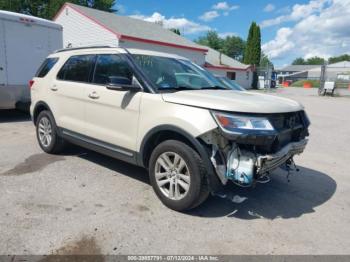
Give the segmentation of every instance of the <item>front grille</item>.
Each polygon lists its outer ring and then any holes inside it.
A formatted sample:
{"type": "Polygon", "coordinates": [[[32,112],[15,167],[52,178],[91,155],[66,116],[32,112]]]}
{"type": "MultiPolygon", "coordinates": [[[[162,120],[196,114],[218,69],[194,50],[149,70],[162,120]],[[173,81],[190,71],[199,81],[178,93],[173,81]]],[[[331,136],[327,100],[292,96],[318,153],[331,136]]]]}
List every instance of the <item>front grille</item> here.
{"type": "Polygon", "coordinates": [[[264,117],[268,119],[276,131],[268,134],[258,134],[260,135],[251,134],[243,135],[235,138],[240,147],[258,153],[262,154],[266,154],[275,153],[288,144],[292,142],[296,142],[300,141],[309,135],[308,131],[308,127],[310,123],[304,111],[300,111],[296,112],[256,115],[259,117],[264,117]]]}
{"type": "Polygon", "coordinates": [[[269,119],[276,130],[279,131],[279,135],[275,139],[272,145],[272,151],[277,151],[289,143],[299,141],[304,138],[308,135],[307,130],[308,123],[307,122],[307,118],[304,111],[297,111],[299,112],[283,113],[284,114],[270,115],[269,119]]]}
{"type": "Polygon", "coordinates": [[[301,125],[303,125],[303,119],[302,121],[303,115],[303,111],[298,111],[300,112],[296,112],[286,113],[276,114],[269,116],[269,119],[275,130],[279,131],[287,129],[293,129],[301,125]]]}

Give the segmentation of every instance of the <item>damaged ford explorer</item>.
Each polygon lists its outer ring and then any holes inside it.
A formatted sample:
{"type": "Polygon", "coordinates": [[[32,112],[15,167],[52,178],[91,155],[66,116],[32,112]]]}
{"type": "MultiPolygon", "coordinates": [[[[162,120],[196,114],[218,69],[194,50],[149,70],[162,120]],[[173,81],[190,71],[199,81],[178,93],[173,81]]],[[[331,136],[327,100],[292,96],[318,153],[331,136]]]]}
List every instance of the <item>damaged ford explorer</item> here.
{"type": "Polygon", "coordinates": [[[36,129],[39,146],[47,153],[57,153],[62,151],[67,141],[148,169],[151,183],[156,194],[167,207],[181,211],[193,208],[205,201],[209,194],[217,192],[228,183],[243,187],[252,187],[258,182],[266,181],[269,173],[280,167],[290,169],[294,168],[293,157],[303,152],[307,143],[309,120],[302,105],[295,101],[279,97],[232,89],[203,68],[182,57],[174,55],[143,50],[101,47],[62,50],[50,55],[39,70],[36,77],[31,81],[31,94],[32,98],[31,113],[36,129]]]}

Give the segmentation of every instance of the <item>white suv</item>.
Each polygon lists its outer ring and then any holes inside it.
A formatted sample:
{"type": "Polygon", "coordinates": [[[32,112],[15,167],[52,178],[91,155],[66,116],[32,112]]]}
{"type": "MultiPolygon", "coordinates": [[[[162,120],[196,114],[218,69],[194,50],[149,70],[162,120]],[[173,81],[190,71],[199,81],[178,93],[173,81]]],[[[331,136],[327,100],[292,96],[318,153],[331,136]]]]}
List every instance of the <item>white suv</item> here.
{"type": "Polygon", "coordinates": [[[307,143],[309,121],[301,105],[297,102],[283,98],[230,89],[207,71],[184,58],[174,55],[142,50],[102,47],[91,47],[62,50],[58,51],[47,58],[31,82],[31,114],[36,128],[38,141],[42,149],[48,153],[60,153],[67,141],[134,164],[147,168],[154,191],[165,205],[175,210],[186,210],[196,207],[206,199],[210,193],[218,190],[229,181],[243,187],[255,185],[256,181],[263,180],[269,172],[283,165],[292,169],[293,155],[302,153],[307,143]]]}

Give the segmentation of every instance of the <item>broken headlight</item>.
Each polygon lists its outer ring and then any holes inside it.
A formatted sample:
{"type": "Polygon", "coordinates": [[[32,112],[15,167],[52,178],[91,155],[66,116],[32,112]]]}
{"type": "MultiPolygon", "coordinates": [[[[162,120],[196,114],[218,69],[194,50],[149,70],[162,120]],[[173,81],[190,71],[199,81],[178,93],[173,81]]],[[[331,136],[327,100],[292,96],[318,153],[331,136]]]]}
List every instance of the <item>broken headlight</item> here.
{"type": "Polygon", "coordinates": [[[269,131],[273,131],[274,129],[270,122],[267,118],[262,117],[258,117],[252,116],[252,117],[245,115],[245,116],[226,113],[211,111],[214,118],[223,131],[231,133],[239,132],[243,130],[250,130],[269,131]]]}

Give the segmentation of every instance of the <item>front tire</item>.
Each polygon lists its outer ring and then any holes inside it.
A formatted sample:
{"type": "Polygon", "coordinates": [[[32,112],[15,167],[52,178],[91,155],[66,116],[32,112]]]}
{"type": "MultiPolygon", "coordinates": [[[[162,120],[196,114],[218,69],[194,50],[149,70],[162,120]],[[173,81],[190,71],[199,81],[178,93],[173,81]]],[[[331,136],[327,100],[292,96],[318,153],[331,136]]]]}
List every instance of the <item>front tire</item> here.
{"type": "Polygon", "coordinates": [[[189,146],[179,141],[173,140],[168,140],[158,145],[153,151],[150,159],[149,168],[150,181],[155,192],[164,205],[176,211],[183,211],[191,209],[199,205],[207,199],[209,192],[206,171],[202,160],[198,153],[189,146]]]}
{"type": "Polygon", "coordinates": [[[45,110],[40,113],[37,118],[36,125],[36,129],[37,139],[39,144],[41,148],[44,152],[52,154],[56,154],[60,153],[64,149],[65,143],[64,139],[59,136],[57,127],[53,116],[50,111],[45,110]]]}

